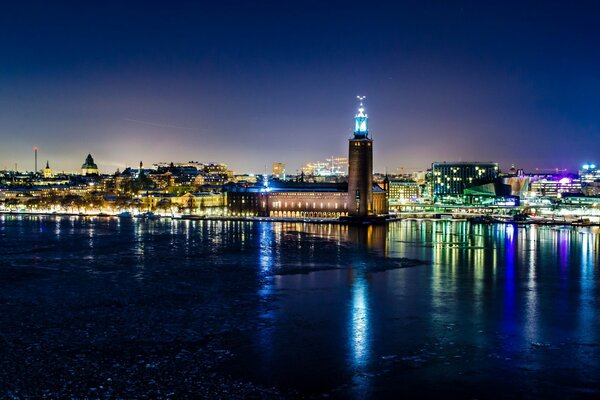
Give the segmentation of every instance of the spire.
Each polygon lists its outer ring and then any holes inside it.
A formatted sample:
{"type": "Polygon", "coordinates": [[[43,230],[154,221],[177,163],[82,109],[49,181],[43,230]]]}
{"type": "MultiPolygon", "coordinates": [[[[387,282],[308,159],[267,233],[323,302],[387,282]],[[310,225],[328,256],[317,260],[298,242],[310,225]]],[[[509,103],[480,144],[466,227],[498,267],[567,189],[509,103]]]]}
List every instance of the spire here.
{"type": "Polygon", "coordinates": [[[47,169],[51,168],[49,166],[49,162],[47,159],[46,168],[47,169]]]}
{"type": "Polygon", "coordinates": [[[354,136],[355,139],[360,138],[368,138],[368,116],[365,112],[365,107],[364,109],[363,101],[367,96],[356,96],[359,101],[358,113],[355,115],[354,136]]]}

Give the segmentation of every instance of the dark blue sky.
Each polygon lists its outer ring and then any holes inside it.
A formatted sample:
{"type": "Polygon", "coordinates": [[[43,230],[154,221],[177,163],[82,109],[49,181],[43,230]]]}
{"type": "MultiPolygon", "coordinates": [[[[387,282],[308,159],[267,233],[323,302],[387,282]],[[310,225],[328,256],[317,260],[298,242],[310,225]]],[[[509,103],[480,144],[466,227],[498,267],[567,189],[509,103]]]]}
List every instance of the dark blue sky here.
{"type": "Polygon", "coordinates": [[[55,169],[76,170],[90,151],[104,173],[143,161],[225,161],[238,172],[259,171],[276,160],[287,163],[291,173],[307,161],[346,154],[357,94],[364,94],[375,144],[375,169],[425,169],[435,160],[497,160],[505,170],[513,163],[526,168],[576,168],[584,161],[600,162],[600,3],[596,2],[447,2],[302,2],[298,1],[246,2],[74,2],[57,4],[20,2],[2,6],[0,26],[0,168],[33,167],[32,146],[40,146],[40,160],[48,159],[55,169]]]}

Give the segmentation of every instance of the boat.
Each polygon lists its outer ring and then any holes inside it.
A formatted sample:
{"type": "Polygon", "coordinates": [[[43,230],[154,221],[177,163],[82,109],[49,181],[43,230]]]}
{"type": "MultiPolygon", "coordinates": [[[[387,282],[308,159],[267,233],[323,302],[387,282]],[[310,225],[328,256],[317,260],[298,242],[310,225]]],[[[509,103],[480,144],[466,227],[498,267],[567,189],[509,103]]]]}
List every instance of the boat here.
{"type": "Polygon", "coordinates": [[[508,220],[502,221],[507,224],[522,225],[528,225],[533,223],[533,222],[529,217],[528,215],[520,213],[518,213],[508,220]]]}
{"type": "Polygon", "coordinates": [[[119,219],[120,218],[132,218],[132,216],[131,212],[127,211],[124,211],[118,214],[119,219]]]}
{"type": "MultiPolygon", "coordinates": [[[[206,218],[206,216],[200,215],[182,214],[184,215],[179,216],[178,219],[185,220],[202,220],[206,218]]],[[[177,217],[172,217],[175,218],[177,217]]]]}
{"type": "Polygon", "coordinates": [[[137,218],[152,220],[158,219],[161,217],[151,212],[146,212],[144,213],[143,213],[136,215],[136,219],[137,218]]]}

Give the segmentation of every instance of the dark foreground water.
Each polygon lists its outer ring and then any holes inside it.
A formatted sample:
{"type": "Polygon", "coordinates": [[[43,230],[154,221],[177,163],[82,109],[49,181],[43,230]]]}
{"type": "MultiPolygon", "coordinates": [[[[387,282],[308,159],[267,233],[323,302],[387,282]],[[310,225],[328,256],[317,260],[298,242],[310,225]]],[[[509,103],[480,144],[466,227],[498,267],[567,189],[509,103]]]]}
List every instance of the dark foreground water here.
{"type": "Polygon", "coordinates": [[[286,223],[203,222],[0,216],[0,398],[267,398],[292,397],[369,398],[373,397],[516,398],[600,398],[600,233],[583,228],[484,226],[445,222],[399,222],[386,227],[356,227],[286,223]]]}

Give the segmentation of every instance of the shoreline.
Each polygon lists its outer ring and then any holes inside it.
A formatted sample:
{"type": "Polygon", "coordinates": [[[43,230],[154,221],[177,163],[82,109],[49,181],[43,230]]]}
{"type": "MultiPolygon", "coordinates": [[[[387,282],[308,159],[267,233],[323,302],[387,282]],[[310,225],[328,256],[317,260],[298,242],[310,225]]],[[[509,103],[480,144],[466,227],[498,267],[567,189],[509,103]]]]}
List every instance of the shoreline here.
{"type": "Polygon", "coordinates": [[[451,219],[403,217],[396,216],[379,220],[362,220],[302,218],[262,217],[252,216],[248,217],[228,216],[208,216],[190,215],[174,216],[155,214],[152,218],[140,217],[132,215],[128,217],[123,217],[118,214],[94,213],[41,212],[24,211],[11,211],[1,210],[0,215],[27,216],[46,216],[69,217],[94,218],[112,218],[138,220],[160,220],[164,219],[188,221],[229,221],[252,222],[290,222],[316,224],[366,225],[385,224],[402,221],[426,221],[450,223],[456,223],[469,222],[473,225],[509,225],[526,226],[530,225],[551,226],[588,227],[600,227],[600,222],[559,221],[555,220],[505,221],[500,220],[492,222],[472,222],[467,218],[451,219]]]}

